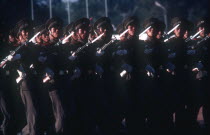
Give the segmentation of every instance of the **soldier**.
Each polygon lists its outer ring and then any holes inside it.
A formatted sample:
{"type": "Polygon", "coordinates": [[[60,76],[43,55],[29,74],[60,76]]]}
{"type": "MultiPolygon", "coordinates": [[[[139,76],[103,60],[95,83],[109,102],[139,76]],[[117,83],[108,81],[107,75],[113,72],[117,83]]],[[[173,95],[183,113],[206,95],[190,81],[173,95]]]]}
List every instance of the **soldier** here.
{"type": "MultiPolygon", "coordinates": [[[[10,74],[8,66],[6,67],[1,67],[0,70],[1,79],[0,80],[0,107],[2,114],[3,118],[0,126],[0,134],[3,135],[8,135],[17,133],[17,128],[15,124],[14,118],[15,113],[14,112],[14,99],[11,85],[12,83],[10,79],[10,74]],[[15,129],[11,129],[15,127],[15,129]]],[[[5,53],[8,53],[7,36],[5,36],[6,34],[5,28],[4,28],[5,26],[1,24],[0,29],[1,36],[0,37],[0,52],[1,56],[0,60],[3,60],[3,56],[4,58],[7,54],[5,53]]],[[[11,40],[11,42],[13,41],[14,43],[14,40],[11,40]]],[[[17,113],[16,114],[17,116],[17,113]]]]}
{"type": "Polygon", "coordinates": [[[200,91],[202,95],[201,96],[198,101],[200,101],[197,103],[203,103],[203,114],[205,126],[207,130],[207,133],[205,134],[209,134],[210,133],[210,129],[209,122],[210,124],[210,119],[209,115],[210,109],[208,101],[210,96],[209,89],[209,68],[209,49],[210,39],[209,41],[210,33],[210,19],[206,17],[203,17],[198,20],[196,27],[198,31],[202,30],[202,31],[197,39],[197,43],[193,45],[195,45],[195,49],[197,50],[201,50],[199,54],[200,57],[198,57],[202,64],[202,66],[193,71],[197,73],[197,74],[202,73],[198,76],[199,81],[202,81],[200,91]],[[208,74],[205,74],[206,73],[208,74]],[[204,102],[201,102],[202,101],[204,102]]]}
{"type": "Polygon", "coordinates": [[[59,40],[61,32],[62,22],[63,21],[59,18],[55,17],[48,20],[45,25],[47,30],[49,31],[49,36],[50,41],[47,43],[48,38],[46,35],[48,32],[44,31],[45,32],[41,33],[42,38],[45,43],[41,46],[41,48],[38,59],[42,64],[43,66],[43,72],[42,70],[43,75],[42,80],[43,88],[48,91],[49,96],[52,104],[52,109],[54,117],[53,125],[51,126],[50,127],[48,133],[51,134],[62,134],[64,129],[64,116],[65,118],[62,102],[59,94],[60,94],[62,90],[59,86],[58,70],[58,50],[55,44],[60,41],[59,40]]]}
{"type": "MultiPolygon", "coordinates": [[[[127,33],[125,33],[123,40],[122,40],[118,43],[114,45],[114,51],[112,54],[112,65],[111,70],[113,70],[114,77],[116,85],[116,87],[117,88],[113,89],[113,92],[115,99],[113,103],[117,105],[118,117],[124,118],[129,134],[135,134],[143,130],[139,129],[145,124],[141,121],[140,117],[142,116],[141,114],[137,115],[139,112],[137,109],[137,98],[135,76],[136,74],[135,65],[137,61],[136,60],[135,54],[139,51],[139,47],[138,49],[140,43],[138,39],[139,30],[140,28],[140,24],[139,20],[136,16],[132,16],[127,18],[123,21],[122,26],[123,31],[127,29],[127,33]]],[[[138,61],[141,63],[141,60],[138,61]]],[[[122,118],[121,121],[123,120],[122,118]]]]}
{"type": "Polygon", "coordinates": [[[186,125],[188,125],[188,124],[183,122],[187,122],[187,119],[185,107],[187,98],[186,83],[183,81],[187,79],[186,66],[186,57],[187,47],[186,43],[184,39],[184,34],[186,33],[187,29],[187,22],[185,19],[178,17],[174,17],[171,22],[172,28],[176,26],[178,26],[174,31],[174,38],[172,38],[166,43],[168,54],[168,62],[166,66],[166,69],[168,73],[167,79],[168,77],[167,89],[171,89],[171,97],[172,101],[171,110],[174,114],[175,111],[175,125],[178,130],[178,132],[184,130],[186,125]]]}
{"type": "Polygon", "coordinates": [[[141,72],[140,74],[144,80],[141,80],[142,87],[141,85],[140,90],[141,91],[144,98],[142,98],[142,110],[144,110],[144,120],[145,122],[148,126],[149,130],[149,134],[153,134],[157,133],[162,134],[167,134],[169,129],[165,126],[168,126],[163,122],[167,121],[164,118],[166,117],[164,107],[164,94],[163,80],[164,66],[166,61],[165,58],[165,54],[164,47],[161,41],[162,33],[164,31],[164,27],[162,23],[156,18],[150,18],[146,20],[145,20],[143,24],[144,29],[149,28],[146,32],[148,38],[144,41],[142,51],[142,60],[142,65],[140,68],[141,72]],[[158,115],[160,117],[155,117],[158,115]]]}
{"type": "Polygon", "coordinates": [[[113,32],[113,28],[111,22],[111,20],[107,17],[101,17],[94,23],[93,28],[96,34],[96,38],[102,34],[103,34],[103,36],[93,44],[90,48],[91,53],[93,62],[93,69],[92,69],[94,73],[93,75],[94,79],[93,81],[94,87],[92,92],[92,96],[97,98],[91,101],[96,103],[98,104],[95,104],[94,108],[96,112],[95,117],[96,124],[99,128],[99,131],[103,133],[104,134],[115,134],[114,128],[115,126],[113,122],[108,120],[113,119],[111,107],[108,103],[109,100],[110,102],[110,98],[112,91],[111,87],[106,84],[107,82],[112,80],[109,75],[111,58],[111,49],[113,45],[111,37],[112,37],[113,32]]]}
{"type": "Polygon", "coordinates": [[[70,133],[69,134],[73,132],[73,134],[88,134],[92,127],[92,120],[88,121],[89,117],[86,116],[86,112],[87,112],[86,108],[88,108],[88,100],[91,100],[86,98],[86,93],[89,91],[86,89],[87,85],[86,80],[86,76],[87,70],[90,65],[88,63],[89,61],[86,54],[86,50],[79,49],[83,47],[84,47],[88,40],[89,33],[90,27],[89,28],[90,22],[91,21],[87,18],[81,18],[68,25],[66,29],[67,33],[65,34],[68,35],[74,32],[74,33],[67,43],[61,46],[61,49],[62,55],[61,55],[63,63],[64,66],[61,66],[63,71],[67,71],[67,74],[65,75],[67,85],[65,91],[64,97],[65,101],[67,116],[67,120],[66,122],[68,123],[67,134],[70,133]]]}
{"type": "MultiPolygon", "coordinates": [[[[33,89],[32,81],[30,77],[30,60],[31,56],[29,51],[28,51],[27,47],[24,46],[21,51],[13,56],[11,55],[9,56],[9,60],[13,62],[16,61],[17,61],[16,67],[18,72],[19,76],[16,80],[20,88],[20,92],[22,100],[23,103],[26,111],[26,116],[27,124],[22,130],[22,134],[28,134],[33,135],[37,134],[36,129],[36,124],[37,112],[35,106],[34,100],[33,89]]],[[[26,41],[28,41],[30,29],[31,29],[30,22],[29,20],[23,19],[17,23],[16,29],[17,31],[17,36],[20,44],[25,44],[26,41]]]]}

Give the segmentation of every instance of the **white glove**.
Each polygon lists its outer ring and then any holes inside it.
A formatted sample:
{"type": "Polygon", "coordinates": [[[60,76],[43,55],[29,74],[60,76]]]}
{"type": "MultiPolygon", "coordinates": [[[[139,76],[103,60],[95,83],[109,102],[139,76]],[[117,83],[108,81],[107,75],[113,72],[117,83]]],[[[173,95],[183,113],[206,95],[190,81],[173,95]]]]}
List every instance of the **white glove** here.
{"type": "Polygon", "coordinates": [[[155,69],[150,65],[147,65],[145,68],[145,70],[153,74],[155,73],[155,69]]]}
{"type": "Polygon", "coordinates": [[[193,72],[197,71],[201,71],[204,66],[203,65],[201,62],[198,62],[195,67],[195,68],[192,69],[192,71],[195,71],[193,72]]]}
{"type": "Polygon", "coordinates": [[[26,73],[24,71],[18,70],[17,71],[19,75],[19,76],[16,80],[17,84],[18,83],[25,78],[26,78],[26,73]]]}
{"type": "Polygon", "coordinates": [[[6,58],[10,61],[12,61],[13,60],[13,56],[11,55],[10,55],[6,58]]]}
{"type": "Polygon", "coordinates": [[[127,71],[125,70],[123,70],[120,74],[121,77],[124,77],[126,75],[127,71]]]}
{"type": "Polygon", "coordinates": [[[54,77],[54,73],[50,68],[46,68],[45,71],[45,75],[43,79],[43,83],[45,83],[52,79],[54,77]]]}
{"type": "Polygon", "coordinates": [[[168,64],[167,62],[166,68],[168,72],[170,72],[174,71],[176,67],[175,66],[175,65],[170,62],[168,64]]]}
{"type": "Polygon", "coordinates": [[[131,65],[127,64],[124,64],[120,67],[122,68],[128,72],[132,72],[132,68],[133,69],[131,65]]]}
{"type": "Polygon", "coordinates": [[[38,61],[43,63],[47,60],[47,56],[43,57],[45,56],[40,56],[38,59],[38,61]]]}

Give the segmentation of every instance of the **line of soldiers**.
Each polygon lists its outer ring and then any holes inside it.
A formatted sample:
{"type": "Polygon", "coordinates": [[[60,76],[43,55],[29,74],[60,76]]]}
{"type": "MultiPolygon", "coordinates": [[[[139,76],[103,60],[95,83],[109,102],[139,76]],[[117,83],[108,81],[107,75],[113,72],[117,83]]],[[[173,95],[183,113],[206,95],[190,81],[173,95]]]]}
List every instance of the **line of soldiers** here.
{"type": "Polygon", "coordinates": [[[172,31],[165,33],[165,24],[160,20],[156,18],[150,18],[144,21],[143,25],[144,31],[140,34],[140,21],[137,16],[132,16],[125,19],[117,28],[116,32],[118,36],[113,36],[114,32],[111,21],[108,17],[100,17],[93,25],[88,18],[81,18],[69,24],[62,29],[63,22],[60,18],[56,17],[49,19],[45,24],[33,27],[31,21],[26,19],[20,20],[13,29],[6,34],[6,38],[0,37],[0,60],[2,60],[0,67],[0,105],[2,116],[1,134],[6,135],[15,135],[19,132],[23,135],[93,135],[119,135],[123,133],[130,135],[153,135],[157,134],[168,135],[183,134],[196,135],[201,132],[200,126],[197,121],[198,112],[202,106],[205,126],[205,133],[209,134],[210,109],[208,101],[210,97],[209,88],[209,52],[210,22],[209,18],[201,18],[194,27],[193,23],[183,18],[177,17],[173,18],[171,22],[172,31]],[[144,40],[139,40],[139,35],[147,34],[144,40]],[[21,102],[19,98],[18,91],[20,92],[21,102]],[[197,32],[191,36],[192,32],[197,32]],[[173,32],[172,36],[168,35],[173,32]]]}

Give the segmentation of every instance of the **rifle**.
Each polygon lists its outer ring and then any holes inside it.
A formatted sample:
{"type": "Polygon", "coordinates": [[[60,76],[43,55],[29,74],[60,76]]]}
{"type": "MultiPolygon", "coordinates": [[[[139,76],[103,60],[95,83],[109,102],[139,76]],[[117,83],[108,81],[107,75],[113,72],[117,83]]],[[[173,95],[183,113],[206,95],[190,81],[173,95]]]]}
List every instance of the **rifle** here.
{"type": "Polygon", "coordinates": [[[169,37],[168,37],[174,30],[180,26],[180,23],[178,24],[172,28],[169,32],[162,34],[164,35],[162,36],[167,38],[163,41],[166,42],[169,40],[169,37]]]}
{"type": "MultiPolygon", "coordinates": [[[[115,36],[113,39],[106,44],[102,46],[102,47],[98,49],[97,53],[99,54],[103,51],[110,45],[116,41],[117,39],[115,36]]],[[[128,29],[127,29],[119,35],[119,39],[121,37],[128,32],[128,29]]]]}
{"type": "Polygon", "coordinates": [[[92,44],[102,37],[104,34],[103,32],[101,35],[100,35],[96,38],[94,40],[90,41],[81,47],[80,47],[74,52],[73,52],[71,56],[75,57],[73,56],[75,56],[80,52],[91,44],[92,44]]]}
{"type": "Polygon", "coordinates": [[[6,67],[6,63],[10,60],[9,59],[8,60],[9,56],[14,56],[17,52],[18,51],[24,46],[33,41],[40,33],[39,31],[38,33],[33,36],[30,40],[25,42],[19,46],[7,56],[2,60],[0,64],[0,68],[5,68],[6,67]]]}
{"type": "Polygon", "coordinates": [[[195,49],[197,47],[203,42],[209,39],[210,37],[209,35],[206,35],[203,39],[199,41],[195,44],[191,46],[190,45],[191,49],[195,49]]]}
{"type": "Polygon", "coordinates": [[[67,37],[62,40],[58,39],[60,40],[54,45],[56,46],[60,46],[61,44],[65,44],[70,37],[75,33],[73,32],[71,32],[67,37]]]}
{"type": "Polygon", "coordinates": [[[204,30],[201,30],[199,31],[185,40],[185,42],[188,42],[192,40],[202,32],[204,30]]]}

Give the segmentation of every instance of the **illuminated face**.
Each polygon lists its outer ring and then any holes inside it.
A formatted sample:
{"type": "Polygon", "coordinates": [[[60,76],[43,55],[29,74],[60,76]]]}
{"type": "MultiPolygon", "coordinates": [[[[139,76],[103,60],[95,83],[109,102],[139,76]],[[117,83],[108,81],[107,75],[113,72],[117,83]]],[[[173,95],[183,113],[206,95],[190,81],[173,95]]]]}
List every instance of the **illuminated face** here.
{"type": "Polygon", "coordinates": [[[98,29],[98,33],[99,35],[104,33],[104,34],[101,39],[105,40],[109,39],[108,40],[111,38],[112,34],[112,28],[109,26],[103,26],[98,29]]]}
{"type": "Polygon", "coordinates": [[[148,29],[146,33],[147,33],[148,37],[155,38],[158,34],[158,30],[156,28],[152,27],[149,29],[148,29]]]}
{"type": "Polygon", "coordinates": [[[86,42],[88,39],[89,33],[88,32],[88,28],[80,28],[78,29],[76,34],[77,34],[78,39],[84,42],[86,42]]]}
{"type": "Polygon", "coordinates": [[[156,37],[157,39],[161,39],[163,34],[163,32],[161,31],[159,31],[156,37]]]}
{"type": "Polygon", "coordinates": [[[55,38],[58,38],[59,36],[59,32],[60,32],[58,28],[52,27],[50,30],[50,35],[55,38]]]}
{"type": "Polygon", "coordinates": [[[180,27],[177,27],[174,31],[175,36],[179,38],[184,37],[185,32],[186,34],[186,29],[183,29],[185,28],[178,26],[180,27]]]}
{"type": "Polygon", "coordinates": [[[137,32],[136,31],[136,27],[133,25],[129,25],[128,28],[128,34],[131,36],[135,36],[137,32]]]}
{"type": "Polygon", "coordinates": [[[50,33],[46,33],[41,35],[42,40],[44,43],[48,43],[50,41],[49,34],[50,33]]]}
{"type": "Polygon", "coordinates": [[[186,39],[189,37],[189,31],[187,29],[184,34],[183,38],[186,39]]]}
{"type": "Polygon", "coordinates": [[[22,30],[21,33],[22,38],[26,41],[28,38],[29,32],[25,30],[22,30]]]}
{"type": "Polygon", "coordinates": [[[15,37],[11,35],[9,35],[8,39],[10,43],[14,43],[15,41],[15,37]]]}
{"type": "Polygon", "coordinates": [[[198,31],[203,30],[200,32],[200,36],[203,37],[205,36],[205,28],[203,27],[199,27],[198,31]]]}
{"type": "Polygon", "coordinates": [[[40,44],[42,40],[41,37],[41,35],[37,36],[35,39],[37,44],[40,44]]]}

